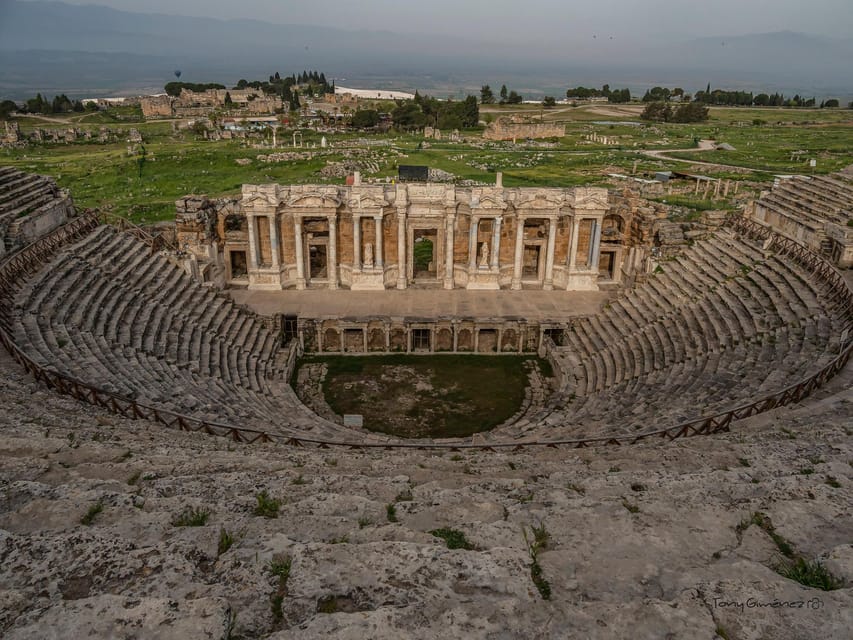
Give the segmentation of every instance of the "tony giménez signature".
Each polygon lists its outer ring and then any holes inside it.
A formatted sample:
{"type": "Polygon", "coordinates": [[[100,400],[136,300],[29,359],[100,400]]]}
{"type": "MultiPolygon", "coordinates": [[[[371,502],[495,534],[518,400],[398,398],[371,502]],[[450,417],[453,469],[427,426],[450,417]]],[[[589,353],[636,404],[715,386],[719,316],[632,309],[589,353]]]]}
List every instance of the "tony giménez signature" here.
{"type": "Polygon", "coordinates": [[[714,597],[714,608],[729,608],[736,609],[742,612],[746,609],[801,609],[818,610],[823,608],[824,604],[822,600],[816,597],[808,600],[797,600],[789,601],[776,599],[765,601],[754,598],[750,598],[745,601],[731,600],[727,600],[714,597]]]}

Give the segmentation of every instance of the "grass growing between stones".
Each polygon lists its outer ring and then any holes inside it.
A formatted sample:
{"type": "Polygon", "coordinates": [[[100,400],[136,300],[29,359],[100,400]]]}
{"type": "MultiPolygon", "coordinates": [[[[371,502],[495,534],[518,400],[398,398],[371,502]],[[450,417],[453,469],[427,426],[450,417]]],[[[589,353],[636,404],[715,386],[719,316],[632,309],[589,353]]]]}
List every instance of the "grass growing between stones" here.
{"type": "Polygon", "coordinates": [[[550,535],[544,524],[540,522],[539,526],[531,525],[532,542],[529,538],[526,526],[522,530],[525,542],[527,546],[531,561],[530,571],[532,580],[537,589],[544,600],[551,600],[551,588],[550,584],[544,576],[544,573],[538,559],[540,552],[546,548],[550,539],[550,535]]]}
{"type": "Polygon", "coordinates": [[[740,522],[735,529],[739,540],[745,530],[754,524],[766,532],[784,558],[783,560],[772,567],[777,573],[784,577],[795,581],[805,586],[828,591],[842,588],[845,582],[834,575],[818,560],[811,561],[806,559],[798,553],[793,543],[777,533],[769,517],[761,512],[754,512],[751,517],[740,522]]]}
{"type": "Polygon", "coordinates": [[[459,549],[470,550],[475,549],[468,540],[463,532],[450,528],[441,528],[428,532],[432,535],[445,541],[445,543],[448,549],[459,549]]]}
{"type": "Polygon", "coordinates": [[[261,516],[270,519],[278,517],[278,513],[280,506],[280,501],[272,498],[266,490],[262,490],[256,494],[256,505],[253,512],[255,516],[261,516]]]}
{"type": "Polygon", "coordinates": [[[88,509],[87,513],[81,518],[80,523],[86,526],[92,525],[97,515],[103,511],[103,506],[102,502],[98,501],[88,509]]]}
{"type": "Polygon", "coordinates": [[[207,522],[211,514],[209,509],[201,507],[188,507],[171,521],[174,527],[193,527],[204,526],[207,522]]]}
{"type": "Polygon", "coordinates": [[[417,356],[398,355],[363,357],[313,357],[304,359],[301,363],[323,361],[329,368],[322,388],[327,402],[337,414],[359,414],[363,416],[365,429],[404,437],[421,438],[462,437],[494,428],[515,414],[522,405],[528,380],[525,362],[538,359],[528,356],[505,356],[449,355],[417,356]]]}

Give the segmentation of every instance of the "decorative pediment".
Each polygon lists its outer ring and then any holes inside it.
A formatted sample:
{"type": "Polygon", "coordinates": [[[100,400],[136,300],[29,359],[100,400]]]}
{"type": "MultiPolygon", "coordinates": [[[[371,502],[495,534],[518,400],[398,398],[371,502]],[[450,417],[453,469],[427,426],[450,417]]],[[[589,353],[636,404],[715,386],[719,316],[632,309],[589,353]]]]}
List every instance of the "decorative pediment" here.
{"type": "Polygon", "coordinates": [[[287,201],[287,208],[336,209],[342,204],[338,198],[330,194],[320,193],[308,193],[296,195],[287,201]]]}
{"type": "Polygon", "coordinates": [[[601,211],[610,209],[610,204],[608,203],[606,198],[603,199],[599,197],[594,196],[588,197],[581,200],[575,200],[574,209],[593,210],[601,211]]]}
{"type": "Polygon", "coordinates": [[[247,208],[251,209],[260,208],[274,207],[278,205],[276,198],[270,194],[257,193],[241,199],[241,205],[244,209],[247,208]]]}
{"type": "Polygon", "coordinates": [[[504,200],[502,196],[487,194],[486,195],[473,193],[471,198],[470,207],[473,210],[506,210],[509,206],[504,200]]]}
{"type": "Polygon", "coordinates": [[[371,195],[357,195],[348,200],[348,206],[350,210],[357,213],[360,210],[372,210],[381,209],[390,206],[390,203],[383,198],[378,197],[371,195]]]}
{"type": "Polygon", "coordinates": [[[549,194],[538,193],[531,197],[521,200],[516,203],[516,209],[549,210],[561,209],[565,203],[564,198],[549,194]]]}

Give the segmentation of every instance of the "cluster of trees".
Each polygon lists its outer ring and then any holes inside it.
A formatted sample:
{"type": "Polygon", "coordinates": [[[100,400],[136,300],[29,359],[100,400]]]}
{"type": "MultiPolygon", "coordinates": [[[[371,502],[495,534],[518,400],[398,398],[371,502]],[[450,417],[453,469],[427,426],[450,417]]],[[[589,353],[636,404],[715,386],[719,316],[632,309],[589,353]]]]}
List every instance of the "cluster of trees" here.
{"type": "Polygon", "coordinates": [[[195,83],[174,81],[166,84],[164,88],[167,94],[174,97],[178,97],[183,89],[195,92],[203,92],[209,89],[226,89],[224,85],[216,83],[195,83]]]}
{"type": "Polygon", "coordinates": [[[570,99],[578,99],[583,100],[598,97],[606,97],[610,103],[627,103],[631,101],[631,94],[629,88],[611,90],[609,84],[604,84],[601,89],[591,88],[581,86],[568,88],[566,92],[566,97],[570,99]]]}
{"type": "Polygon", "coordinates": [[[28,100],[22,105],[9,100],[4,100],[0,106],[0,117],[7,117],[13,111],[24,113],[57,114],[97,110],[97,106],[94,102],[89,102],[84,105],[80,100],[71,100],[64,94],[57,95],[51,101],[39,93],[35,97],[28,100]]]}
{"type": "Polygon", "coordinates": [[[690,95],[685,93],[683,89],[679,87],[677,87],[671,90],[664,87],[656,86],[651,89],[646,91],[642,99],[643,102],[664,102],[668,101],[672,98],[678,98],[682,100],[689,101],[690,99],[690,95]]]}
{"type": "Polygon", "coordinates": [[[495,97],[494,93],[489,85],[483,85],[481,89],[481,98],[480,102],[483,104],[493,104],[497,103],[502,105],[507,104],[521,104],[524,98],[514,90],[509,91],[504,83],[499,92],[499,99],[495,97]]]}
{"type": "Polygon", "coordinates": [[[433,126],[443,129],[459,129],[476,127],[479,122],[479,108],[477,98],[470,95],[461,101],[447,101],[441,102],[429,96],[421,96],[417,91],[413,101],[398,101],[396,107],[392,110],[391,115],[395,126],[400,129],[415,129],[427,126],[433,126]]]}
{"type": "MultiPolygon", "coordinates": [[[[740,106],[764,106],[787,107],[816,107],[816,98],[807,98],[798,94],[790,98],[786,98],[783,94],[777,92],[772,94],[762,93],[755,94],[747,91],[727,91],[719,89],[712,90],[709,83],[704,91],[698,91],[693,99],[697,102],[713,105],[740,106]]],[[[836,108],[840,106],[838,99],[830,99],[820,102],[820,108],[836,108]]]]}
{"type": "Polygon", "coordinates": [[[252,88],[268,95],[278,95],[291,111],[296,111],[301,107],[299,95],[310,96],[321,96],[327,93],[334,93],[334,82],[328,82],[324,73],[313,70],[287,76],[282,76],[277,72],[269,77],[269,81],[248,81],[244,79],[240,79],[234,89],[244,90],[252,88]]]}
{"type": "Polygon", "coordinates": [[[701,122],[707,120],[709,116],[709,107],[704,104],[697,102],[684,102],[673,109],[672,105],[666,102],[649,102],[641,115],[642,119],[651,121],[664,122],[686,123],[701,122]]]}

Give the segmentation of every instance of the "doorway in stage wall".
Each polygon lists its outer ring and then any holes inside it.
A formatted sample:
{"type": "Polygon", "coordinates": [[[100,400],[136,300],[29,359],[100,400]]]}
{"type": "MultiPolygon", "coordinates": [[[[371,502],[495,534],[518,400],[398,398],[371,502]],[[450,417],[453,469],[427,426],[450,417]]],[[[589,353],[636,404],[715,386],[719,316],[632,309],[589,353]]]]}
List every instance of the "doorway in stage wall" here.
{"type": "Polygon", "coordinates": [[[328,275],[327,264],[327,244],[309,243],[309,275],[311,280],[320,279],[327,279],[328,275]]]}
{"type": "Polygon", "coordinates": [[[615,252],[602,250],[600,253],[599,262],[599,275],[604,278],[612,281],[614,278],[615,252]]]}
{"type": "Polygon", "coordinates": [[[415,229],[413,232],[413,243],[411,259],[412,263],[412,276],[414,280],[433,280],[437,279],[436,257],[435,252],[437,237],[437,229],[415,229]]]}
{"type": "Polygon", "coordinates": [[[237,251],[233,250],[229,252],[230,257],[231,275],[231,279],[243,279],[247,278],[247,260],[245,251],[237,251]]]}
{"type": "Polygon", "coordinates": [[[529,281],[537,281],[541,280],[541,274],[543,263],[541,258],[542,250],[542,245],[525,245],[522,261],[522,279],[529,281]]]}

